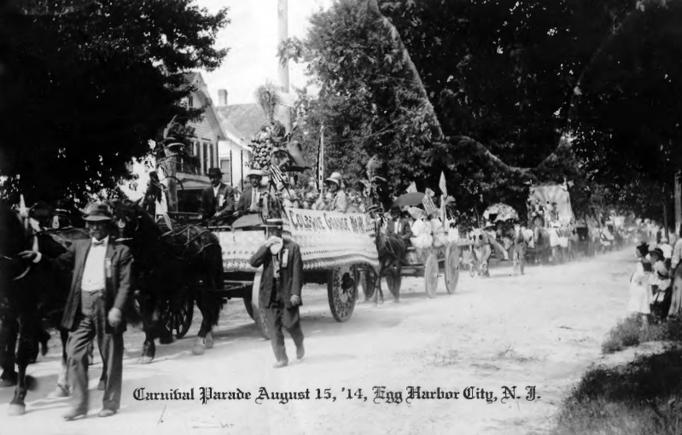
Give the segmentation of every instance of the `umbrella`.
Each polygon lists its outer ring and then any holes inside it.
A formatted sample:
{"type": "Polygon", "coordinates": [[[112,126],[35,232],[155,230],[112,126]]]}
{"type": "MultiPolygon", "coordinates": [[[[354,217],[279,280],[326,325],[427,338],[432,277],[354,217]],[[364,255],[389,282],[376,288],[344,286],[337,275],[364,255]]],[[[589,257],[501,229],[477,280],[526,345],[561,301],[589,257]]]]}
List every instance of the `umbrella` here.
{"type": "Polygon", "coordinates": [[[420,192],[411,192],[402,195],[395,200],[392,207],[399,207],[401,208],[405,206],[414,206],[421,205],[425,194],[420,192]]]}
{"type": "Polygon", "coordinates": [[[506,204],[502,203],[498,203],[488,207],[483,214],[483,219],[490,220],[490,215],[498,215],[495,217],[495,221],[505,221],[511,219],[518,219],[518,213],[510,206],[506,204]]]}

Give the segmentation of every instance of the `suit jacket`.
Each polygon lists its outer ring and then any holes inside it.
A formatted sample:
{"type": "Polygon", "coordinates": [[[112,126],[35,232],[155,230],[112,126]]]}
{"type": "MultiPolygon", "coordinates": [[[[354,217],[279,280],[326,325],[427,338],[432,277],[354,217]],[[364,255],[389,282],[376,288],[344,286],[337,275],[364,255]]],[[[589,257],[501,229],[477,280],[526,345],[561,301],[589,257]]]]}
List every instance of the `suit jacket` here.
{"type": "Polygon", "coordinates": [[[408,219],[404,218],[399,218],[399,230],[396,234],[395,229],[395,220],[391,218],[388,220],[387,227],[387,234],[394,234],[406,241],[410,239],[413,235],[410,223],[408,219]]]}
{"type": "Polygon", "coordinates": [[[220,183],[217,198],[214,194],[214,190],[213,186],[206,188],[202,193],[201,208],[204,219],[212,218],[216,212],[223,212],[230,213],[234,211],[234,192],[231,187],[224,183],[220,183]],[[219,198],[222,194],[224,201],[222,207],[219,207],[219,198]]]}
{"type": "Polygon", "coordinates": [[[271,307],[271,302],[273,298],[273,292],[278,292],[280,297],[286,308],[293,308],[290,299],[293,294],[300,296],[303,283],[303,265],[299,246],[294,242],[285,239],[280,254],[280,275],[278,288],[273,288],[274,278],[273,256],[267,247],[263,245],[259,249],[250,259],[250,264],[254,267],[263,266],[263,270],[260,284],[259,303],[259,307],[271,307]],[[287,254],[286,267],[283,264],[284,261],[282,256],[287,254]]]}
{"type": "MultiPolygon", "coordinates": [[[[128,246],[116,243],[110,236],[105,257],[105,305],[107,313],[111,308],[115,307],[124,312],[131,293],[131,270],[133,259],[128,246]]],[[[69,269],[73,271],[70,289],[62,317],[61,326],[69,330],[75,329],[81,302],[81,284],[83,276],[85,263],[91,246],[91,239],[75,240],[68,250],[54,260],[64,269],[69,269]]],[[[125,321],[115,328],[111,327],[107,322],[106,333],[119,333],[125,331],[125,321]]]]}
{"type": "MultiPolygon", "coordinates": [[[[250,211],[253,192],[253,187],[249,185],[245,189],[241,195],[238,202],[236,210],[244,214],[250,211]]],[[[261,199],[265,192],[263,189],[258,189],[261,199]]]]}

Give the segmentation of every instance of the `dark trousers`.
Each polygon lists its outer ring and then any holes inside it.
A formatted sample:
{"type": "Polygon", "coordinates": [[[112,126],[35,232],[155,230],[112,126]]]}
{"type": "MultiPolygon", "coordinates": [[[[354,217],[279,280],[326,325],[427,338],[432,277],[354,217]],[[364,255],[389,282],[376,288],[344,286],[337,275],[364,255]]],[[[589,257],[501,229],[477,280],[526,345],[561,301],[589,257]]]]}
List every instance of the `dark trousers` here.
{"type": "Polygon", "coordinates": [[[103,409],[119,410],[122,384],[123,333],[106,333],[107,315],[103,293],[91,294],[83,292],[82,297],[82,313],[79,317],[76,329],[70,333],[68,344],[69,366],[69,378],[77,410],[88,410],[88,346],[92,339],[96,337],[103,363],[103,368],[106,372],[105,387],[103,399],[103,409]]]}
{"type": "Polygon", "coordinates": [[[281,307],[267,308],[267,319],[270,327],[271,335],[271,345],[277,361],[288,361],[284,340],[284,335],[282,331],[283,326],[287,330],[293,339],[297,348],[303,345],[303,334],[300,324],[299,307],[289,308],[281,307]]]}

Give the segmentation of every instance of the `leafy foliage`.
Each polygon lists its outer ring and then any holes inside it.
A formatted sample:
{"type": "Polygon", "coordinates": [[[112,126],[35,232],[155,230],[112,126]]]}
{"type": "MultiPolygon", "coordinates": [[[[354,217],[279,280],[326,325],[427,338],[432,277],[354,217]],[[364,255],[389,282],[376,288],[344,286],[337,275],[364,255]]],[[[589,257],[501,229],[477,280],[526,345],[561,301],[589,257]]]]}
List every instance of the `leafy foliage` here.
{"type": "Polygon", "coordinates": [[[409,68],[400,50],[380,21],[380,17],[359,5],[357,1],[343,0],[335,3],[329,10],[312,15],[309,35],[305,41],[290,41],[282,50],[283,54],[308,62],[308,71],[317,78],[320,86],[319,99],[308,104],[305,116],[312,118],[304,122],[310,125],[323,125],[325,138],[325,164],[329,171],[342,170],[348,175],[364,177],[364,164],[370,155],[377,154],[389,162],[391,184],[405,188],[412,179],[426,178],[434,128],[428,121],[429,114],[417,89],[413,88],[409,68]]]}
{"type": "Polygon", "coordinates": [[[181,120],[197,114],[179,104],[192,90],[186,85],[184,73],[195,68],[213,69],[219,65],[226,52],[213,47],[217,31],[228,22],[226,9],[213,15],[191,4],[190,0],[26,0],[15,2],[15,9],[6,9],[0,18],[0,80],[0,116],[4,120],[0,142],[0,172],[8,175],[21,174],[21,190],[33,200],[58,198],[69,192],[77,196],[114,184],[118,178],[127,175],[126,164],[130,158],[148,153],[147,140],[158,136],[171,119],[181,120]]]}

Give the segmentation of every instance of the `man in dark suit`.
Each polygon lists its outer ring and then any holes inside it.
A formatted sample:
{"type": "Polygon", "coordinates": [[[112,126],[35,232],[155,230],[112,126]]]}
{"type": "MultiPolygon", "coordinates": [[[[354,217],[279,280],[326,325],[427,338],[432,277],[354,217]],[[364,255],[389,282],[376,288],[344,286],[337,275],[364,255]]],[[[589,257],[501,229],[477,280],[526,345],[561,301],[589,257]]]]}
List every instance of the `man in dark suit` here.
{"type": "Polygon", "coordinates": [[[281,239],[281,219],[268,220],[267,228],[269,237],[266,241],[250,259],[250,264],[254,267],[263,266],[259,297],[259,306],[267,309],[266,314],[271,332],[271,344],[277,361],[274,368],[285,367],[288,363],[282,327],[288,330],[296,345],[298,360],[304,357],[303,336],[300,324],[299,307],[302,303],[301,298],[301,290],[303,282],[303,265],[299,246],[294,241],[281,239]]]}
{"type": "MultiPolygon", "coordinates": [[[[88,345],[94,337],[97,341],[107,370],[103,399],[103,407],[98,415],[105,418],[114,414],[119,410],[121,395],[124,321],[122,313],[130,295],[130,282],[132,257],[127,247],[114,241],[109,235],[112,216],[106,204],[91,204],[86,211],[85,222],[92,239],[74,241],[67,251],[52,261],[63,268],[70,268],[73,272],[70,290],[62,318],[61,326],[71,331],[68,344],[69,366],[69,378],[76,406],[63,417],[67,420],[73,420],[88,415],[88,345]]],[[[36,251],[24,251],[21,256],[36,262],[41,262],[42,254],[36,251]]]]}
{"type": "Polygon", "coordinates": [[[211,181],[211,186],[202,191],[201,212],[204,220],[225,218],[232,215],[235,207],[234,196],[234,192],[232,188],[221,181],[223,174],[219,168],[210,168],[207,175],[211,181]]]}
{"type": "Polygon", "coordinates": [[[397,207],[391,207],[391,217],[387,224],[387,234],[396,236],[400,238],[405,244],[409,244],[410,239],[413,235],[411,229],[410,223],[408,219],[401,216],[401,210],[397,207]]]}
{"type": "Polygon", "coordinates": [[[259,170],[252,169],[248,171],[248,177],[250,185],[246,187],[244,191],[241,195],[237,205],[235,215],[239,216],[250,213],[259,213],[262,209],[261,199],[265,190],[261,185],[262,178],[264,174],[259,170]]]}

